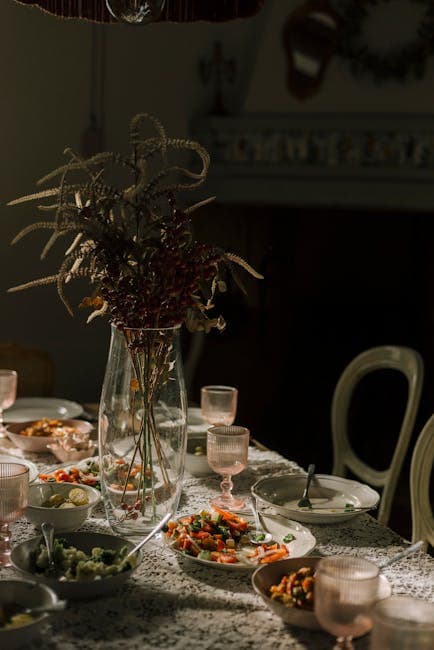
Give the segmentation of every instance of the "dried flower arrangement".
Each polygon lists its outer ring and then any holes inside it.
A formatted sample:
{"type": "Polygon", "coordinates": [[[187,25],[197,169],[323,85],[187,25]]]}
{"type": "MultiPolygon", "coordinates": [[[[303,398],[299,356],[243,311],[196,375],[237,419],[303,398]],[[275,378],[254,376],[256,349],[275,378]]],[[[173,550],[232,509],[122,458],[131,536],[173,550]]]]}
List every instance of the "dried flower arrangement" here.
{"type": "Polygon", "coordinates": [[[60,297],[72,315],[72,309],[64,293],[64,285],[73,279],[87,277],[95,288],[93,295],[84,299],[82,304],[94,308],[89,320],[108,311],[117,328],[168,327],[184,321],[190,331],[225,327],[221,316],[209,318],[208,313],[212,309],[215,292],[227,289],[222,272],[227,268],[239,285],[239,280],[234,267],[238,265],[257,278],[262,277],[239,256],[193,240],[191,214],[213,199],[209,199],[182,210],[175,205],[175,193],[186,190],[194,190],[205,181],[210,163],[208,152],[198,143],[190,140],[168,138],[163,127],[156,118],[147,114],[139,114],[130,122],[131,157],[105,151],[86,160],[69,149],[64,150],[70,161],[39,180],[39,185],[60,177],[58,186],[11,201],[8,205],[51,198],[55,199],[54,204],[38,206],[40,210],[55,212],[54,220],[35,223],[23,229],[14,239],[12,245],[38,228],[53,231],[41,254],[42,260],[58,239],[66,235],[74,236],[65,253],[65,258],[57,274],[14,287],[8,291],[17,291],[32,287],[55,283],[60,297]],[[168,163],[168,149],[193,151],[199,158],[203,167],[197,172],[168,163]],[[129,172],[126,187],[119,188],[109,183],[105,176],[111,164],[129,172]],[[146,138],[140,133],[143,120],[150,120],[156,131],[156,136],[146,138]],[[162,158],[163,167],[152,175],[151,160],[158,156],[162,158]],[[67,183],[69,175],[77,172],[85,174],[85,181],[67,183]]]}
{"type": "MultiPolygon", "coordinates": [[[[147,114],[139,114],[132,119],[130,127],[131,154],[127,156],[106,151],[85,160],[70,149],[65,150],[69,162],[40,179],[39,184],[59,178],[59,185],[12,201],[8,205],[51,199],[53,203],[38,206],[41,211],[54,211],[54,220],[35,223],[23,229],[14,239],[13,244],[37,229],[52,231],[41,255],[43,259],[59,238],[70,236],[64,260],[56,274],[13,287],[9,292],[55,283],[60,297],[71,314],[73,309],[65,295],[65,284],[76,278],[89,278],[94,292],[83,299],[81,305],[93,308],[88,320],[107,313],[117,331],[123,332],[134,372],[130,380],[128,401],[131,412],[133,452],[126,462],[117,508],[120,521],[141,519],[156,522],[158,499],[169,498],[179,488],[171,480],[170,463],[154,411],[162,393],[174,384],[173,328],[184,322],[190,331],[224,329],[225,323],[221,315],[213,315],[215,294],[226,290],[225,272],[229,272],[242,289],[236,270],[242,268],[256,278],[263,278],[247,262],[237,255],[194,240],[191,215],[213,199],[207,199],[185,209],[179,209],[175,198],[179,192],[194,190],[205,181],[210,163],[208,152],[198,143],[187,139],[169,138],[159,120],[147,114]],[[199,171],[168,163],[171,150],[196,154],[201,164],[199,171]],[[112,171],[128,175],[122,188],[108,181],[112,171]],[[163,487],[157,494],[153,482],[157,463],[163,487]],[[141,133],[144,122],[150,122],[155,130],[155,135],[146,137],[141,133]],[[130,479],[138,470],[140,466],[135,494],[131,495],[130,479]],[[151,505],[151,520],[148,514],[151,505]]],[[[120,458],[106,458],[107,472],[120,458]]],[[[100,437],[100,457],[104,460],[100,437]]]]}

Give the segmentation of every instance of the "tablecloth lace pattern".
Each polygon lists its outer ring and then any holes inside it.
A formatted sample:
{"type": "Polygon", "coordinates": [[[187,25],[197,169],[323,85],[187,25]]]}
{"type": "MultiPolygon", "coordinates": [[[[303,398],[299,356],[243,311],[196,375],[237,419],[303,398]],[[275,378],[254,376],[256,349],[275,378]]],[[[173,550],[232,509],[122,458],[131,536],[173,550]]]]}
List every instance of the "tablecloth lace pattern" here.
{"type": "MultiPolygon", "coordinates": [[[[123,650],[154,650],[165,649],[226,650],[230,648],[272,650],[329,650],[333,645],[331,636],[320,632],[311,632],[287,626],[269,610],[252,590],[249,572],[233,572],[223,569],[210,569],[190,560],[181,558],[163,544],[162,539],[154,539],[145,549],[143,562],[118,595],[88,602],[70,603],[66,611],[48,626],[44,638],[28,646],[29,650],[43,649],[48,650],[123,650]]],[[[346,553],[367,557],[379,562],[401,550],[407,544],[401,537],[365,513],[341,524],[309,526],[318,541],[313,555],[346,553]]],[[[434,560],[425,553],[417,553],[384,571],[395,593],[404,593],[434,601],[434,560]]],[[[234,478],[234,493],[248,495],[251,485],[262,476],[279,473],[304,471],[295,463],[287,460],[275,452],[266,452],[250,448],[248,469],[234,478]]],[[[198,479],[186,474],[184,481],[184,489],[179,511],[180,515],[198,511],[209,506],[209,498],[218,492],[220,478],[217,474],[198,479]]],[[[36,534],[33,526],[22,519],[13,526],[13,543],[21,541],[36,534]]],[[[82,529],[109,532],[102,509],[98,508],[82,529]]],[[[0,579],[17,578],[13,569],[0,569],[0,579]]],[[[369,643],[367,637],[355,641],[357,650],[367,650],[369,643]]],[[[43,459],[41,465],[50,463],[48,457],[43,459]]]]}

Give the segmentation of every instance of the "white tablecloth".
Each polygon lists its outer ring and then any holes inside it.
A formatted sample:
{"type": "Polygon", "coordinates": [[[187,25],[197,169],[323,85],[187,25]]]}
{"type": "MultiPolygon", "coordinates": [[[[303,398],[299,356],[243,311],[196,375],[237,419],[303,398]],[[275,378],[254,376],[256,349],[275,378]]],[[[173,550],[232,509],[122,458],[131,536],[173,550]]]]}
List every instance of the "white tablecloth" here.
{"type": "MultiPolygon", "coordinates": [[[[181,558],[157,539],[145,546],[144,561],[118,595],[87,602],[73,602],[47,626],[44,637],[27,648],[50,650],[153,650],[163,649],[179,650],[280,649],[331,650],[334,640],[325,633],[307,631],[287,626],[271,612],[251,588],[250,572],[232,572],[226,569],[210,569],[191,560],[181,558]]],[[[342,524],[308,526],[318,541],[313,555],[341,554],[349,553],[381,562],[408,545],[401,537],[366,514],[362,514],[342,524]]],[[[434,560],[427,554],[419,552],[384,570],[395,594],[408,594],[434,602],[434,560]]],[[[248,495],[250,486],[262,476],[280,472],[301,471],[297,465],[276,453],[250,448],[249,468],[234,478],[234,493],[248,495]]],[[[209,499],[219,491],[220,476],[214,475],[199,479],[186,474],[179,514],[185,514],[209,507],[209,499]]],[[[13,525],[13,544],[35,535],[34,527],[23,519],[13,525]]],[[[103,510],[99,509],[82,529],[109,532],[103,510]]],[[[16,577],[14,569],[0,569],[0,580],[16,577]]],[[[368,636],[355,641],[355,648],[368,649],[368,636]]]]}

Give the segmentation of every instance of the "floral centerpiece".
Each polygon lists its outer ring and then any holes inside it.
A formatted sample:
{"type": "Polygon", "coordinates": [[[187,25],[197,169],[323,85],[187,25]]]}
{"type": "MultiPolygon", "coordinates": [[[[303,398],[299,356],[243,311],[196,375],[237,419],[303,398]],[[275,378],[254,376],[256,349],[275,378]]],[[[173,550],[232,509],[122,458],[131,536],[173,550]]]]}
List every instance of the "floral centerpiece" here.
{"type": "Polygon", "coordinates": [[[104,152],[85,159],[70,149],[65,150],[68,162],[38,181],[42,184],[58,179],[56,186],[11,201],[9,205],[46,199],[49,203],[39,206],[40,211],[53,213],[52,220],[42,220],[23,229],[11,243],[38,229],[51,231],[41,256],[45,257],[57,240],[68,237],[65,257],[56,274],[13,287],[10,292],[55,283],[60,297],[71,315],[73,311],[65,292],[65,285],[75,278],[88,278],[93,292],[82,299],[81,306],[92,309],[88,321],[107,313],[112,325],[112,339],[100,407],[99,444],[103,494],[110,522],[115,530],[125,533],[133,521],[138,532],[148,529],[170,509],[175,509],[179,496],[185,451],[186,401],[178,339],[180,325],[184,323],[190,331],[224,329],[225,323],[221,315],[215,314],[214,296],[226,289],[225,275],[230,272],[239,284],[235,268],[240,267],[257,278],[262,277],[238,255],[194,240],[191,216],[212,198],[181,209],[178,200],[179,193],[197,189],[206,179],[210,161],[208,153],[199,143],[186,139],[169,138],[159,120],[147,114],[139,114],[132,119],[130,127],[130,155],[104,152]],[[197,156],[199,169],[171,163],[168,158],[175,151],[197,156]],[[148,137],[143,133],[144,123],[152,123],[155,133],[148,137]]]}

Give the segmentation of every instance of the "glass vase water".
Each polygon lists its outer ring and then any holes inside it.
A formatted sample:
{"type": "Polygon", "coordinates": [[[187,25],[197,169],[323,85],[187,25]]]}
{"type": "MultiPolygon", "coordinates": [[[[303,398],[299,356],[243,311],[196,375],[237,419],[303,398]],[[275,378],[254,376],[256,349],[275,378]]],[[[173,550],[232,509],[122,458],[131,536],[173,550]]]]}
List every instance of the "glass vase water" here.
{"type": "Polygon", "coordinates": [[[99,447],[102,496],[109,524],[115,533],[125,536],[144,536],[169,512],[175,515],[181,492],[186,450],[187,402],[180,348],[180,327],[153,329],[127,329],[120,331],[112,324],[110,347],[101,397],[99,416],[99,447]]]}

